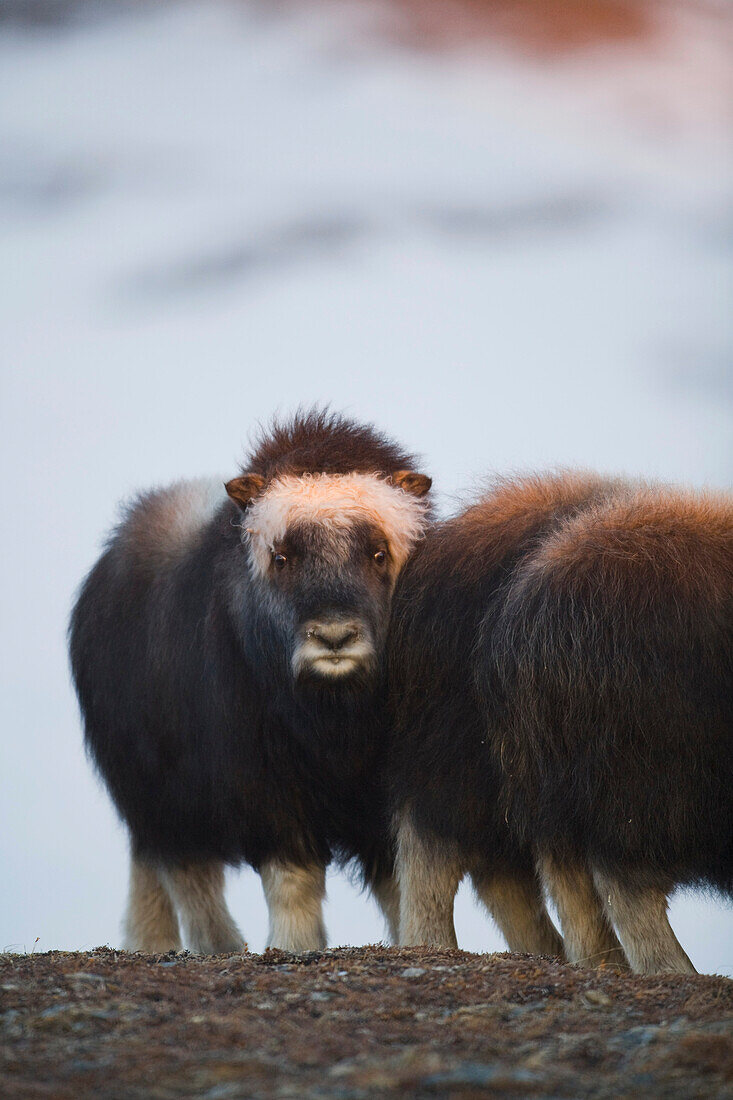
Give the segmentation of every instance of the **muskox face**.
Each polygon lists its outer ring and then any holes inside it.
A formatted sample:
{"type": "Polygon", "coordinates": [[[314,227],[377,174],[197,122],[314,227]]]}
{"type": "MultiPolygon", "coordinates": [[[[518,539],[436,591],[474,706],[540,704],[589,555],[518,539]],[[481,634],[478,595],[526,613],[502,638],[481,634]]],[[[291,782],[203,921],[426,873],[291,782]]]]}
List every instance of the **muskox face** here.
{"type": "Polygon", "coordinates": [[[427,520],[424,496],[431,484],[427,476],[401,471],[390,479],[366,474],[282,476],[267,483],[251,474],[227,484],[227,492],[245,510],[243,523],[249,567],[268,612],[269,623],[282,639],[292,675],[298,684],[366,684],[378,667],[386,636],[392,592],[399,572],[427,520]]]}

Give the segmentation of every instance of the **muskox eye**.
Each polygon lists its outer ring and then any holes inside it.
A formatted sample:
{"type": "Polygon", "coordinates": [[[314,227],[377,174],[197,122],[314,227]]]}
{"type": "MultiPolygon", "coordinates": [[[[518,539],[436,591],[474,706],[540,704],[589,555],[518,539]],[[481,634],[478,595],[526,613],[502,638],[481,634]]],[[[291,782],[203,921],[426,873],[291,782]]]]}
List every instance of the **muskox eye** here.
{"type": "Polygon", "coordinates": [[[379,550],[374,553],[373,558],[374,562],[378,565],[381,566],[385,564],[387,556],[385,550],[379,550]]]}
{"type": "Polygon", "coordinates": [[[282,570],[285,566],[287,562],[287,557],[282,554],[278,553],[273,555],[273,565],[276,570],[282,570]]]}

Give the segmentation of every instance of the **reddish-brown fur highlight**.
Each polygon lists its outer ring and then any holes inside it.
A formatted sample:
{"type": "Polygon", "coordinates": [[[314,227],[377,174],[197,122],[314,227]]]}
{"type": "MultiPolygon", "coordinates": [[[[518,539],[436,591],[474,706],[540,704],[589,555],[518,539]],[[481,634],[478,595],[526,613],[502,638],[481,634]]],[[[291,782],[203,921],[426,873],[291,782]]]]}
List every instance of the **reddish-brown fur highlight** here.
{"type": "Polygon", "coordinates": [[[605,585],[624,600],[632,594],[649,599],[655,591],[672,587],[684,598],[719,604],[730,598],[733,573],[733,502],[723,494],[685,492],[677,490],[645,487],[589,508],[564,522],[560,528],[546,539],[533,558],[530,568],[544,571],[550,583],[572,582],[594,586],[605,585]]]}
{"type": "Polygon", "coordinates": [[[557,517],[587,507],[595,500],[607,500],[611,493],[619,488],[620,483],[589,472],[577,471],[559,471],[548,475],[529,475],[496,479],[491,490],[472,506],[446,523],[445,530],[449,531],[455,563],[462,568],[487,570],[500,562],[539,530],[543,529],[557,517]],[[481,557],[476,556],[480,547],[481,557]]]}

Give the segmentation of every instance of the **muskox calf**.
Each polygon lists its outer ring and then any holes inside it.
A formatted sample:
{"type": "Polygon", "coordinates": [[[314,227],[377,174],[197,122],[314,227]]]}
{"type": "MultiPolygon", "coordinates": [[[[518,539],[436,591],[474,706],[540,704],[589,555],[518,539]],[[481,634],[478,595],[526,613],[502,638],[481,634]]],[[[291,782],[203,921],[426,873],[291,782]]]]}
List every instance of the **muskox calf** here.
{"type": "Polygon", "coordinates": [[[379,766],[385,718],[380,678],[392,595],[397,576],[426,523],[429,479],[415,470],[412,457],[371,429],[332,415],[315,413],[301,416],[263,436],[241,475],[225,486],[185,482],[140,498],[128,511],[82,588],[70,626],[71,661],[89,750],[130,833],[132,866],[125,941],[131,950],[162,951],[180,947],[179,914],[189,946],[202,953],[240,949],[243,940],[223,900],[223,865],[247,862],[261,874],[270,916],[269,945],[301,951],[325,946],[322,907],[326,866],[331,858],[357,859],[395,934],[398,905],[379,766]]]}
{"type": "Polygon", "coordinates": [[[402,900],[401,942],[453,944],[452,901],[462,873],[471,872],[480,895],[489,886],[509,943],[537,951],[547,934],[532,871],[536,858],[558,907],[568,956],[573,962],[625,964],[614,925],[635,971],[692,970],[666,919],[666,895],[676,884],[707,884],[729,893],[733,879],[733,734],[731,728],[731,632],[733,624],[733,512],[729,499],[644,490],[581,475],[506,481],[477,505],[432,530],[403,572],[396,592],[390,672],[395,725],[390,754],[402,900]],[[533,890],[539,915],[532,926],[526,921],[533,890]],[[518,868],[524,868],[524,904],[519,904],[518,868]]]}

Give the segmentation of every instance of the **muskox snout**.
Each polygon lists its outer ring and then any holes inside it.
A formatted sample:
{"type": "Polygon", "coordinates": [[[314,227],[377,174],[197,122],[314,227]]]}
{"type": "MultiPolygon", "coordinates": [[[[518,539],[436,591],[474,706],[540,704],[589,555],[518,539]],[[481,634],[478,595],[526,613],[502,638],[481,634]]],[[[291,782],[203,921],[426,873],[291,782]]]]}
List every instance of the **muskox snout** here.
{"type": "Polygon", "coordinates": [[[336,652],[359,639],[361,631],[360,623],[350,621],[336,620],[336,621],[315,623],[306,630],[306,637],[315,640],[331,651],[336,652]]]}
{"type": "Polygon", "coordinates": [[[357,618],[334,616],[308,620],[301,628],[293,657],[293,671],[297,677],[339,679],[358,673],[370,672],[375,662],[374,647],[370,630],[366,624],[357,618]]]}

